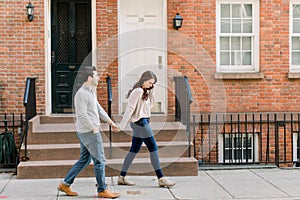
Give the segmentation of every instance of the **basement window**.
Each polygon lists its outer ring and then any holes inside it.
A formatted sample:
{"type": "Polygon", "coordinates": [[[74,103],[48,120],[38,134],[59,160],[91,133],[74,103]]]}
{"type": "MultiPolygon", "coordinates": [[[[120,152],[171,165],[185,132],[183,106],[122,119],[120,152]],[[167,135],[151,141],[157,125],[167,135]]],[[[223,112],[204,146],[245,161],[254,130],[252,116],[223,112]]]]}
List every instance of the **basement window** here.
{"type": "Polygon", "coordinates": [[[258,133],[231,133],[229,134],[220,134],[219,137],[219,163],[251,163],[258,162],[258,133]]]}

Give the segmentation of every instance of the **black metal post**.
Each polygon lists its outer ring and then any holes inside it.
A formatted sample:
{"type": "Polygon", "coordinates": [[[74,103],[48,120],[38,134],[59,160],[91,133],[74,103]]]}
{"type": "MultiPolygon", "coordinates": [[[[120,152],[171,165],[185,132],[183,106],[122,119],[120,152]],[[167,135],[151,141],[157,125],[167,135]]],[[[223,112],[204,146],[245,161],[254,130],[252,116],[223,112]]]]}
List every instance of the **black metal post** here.
{"type": "MultiPolygon", "coordinates": [[[[107,87],[108,103],[108,114],[111,119],[111,113],[112,97],[112,92],[111,81],[111,77],[107,76],[106,80],[107,82],[107,87]]],[[[109,126],[109,133],[110,149],[110,158],[112,158],[112,133],[111,126],[109,126]]]]}

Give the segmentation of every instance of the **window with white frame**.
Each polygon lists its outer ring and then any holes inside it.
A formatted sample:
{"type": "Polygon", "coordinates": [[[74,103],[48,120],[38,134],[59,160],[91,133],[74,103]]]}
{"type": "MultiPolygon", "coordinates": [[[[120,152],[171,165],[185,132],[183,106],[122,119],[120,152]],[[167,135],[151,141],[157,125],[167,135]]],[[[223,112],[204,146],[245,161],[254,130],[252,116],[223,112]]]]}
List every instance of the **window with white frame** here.
{"type": "Polygon", "coordinates": [[[219,137],[219,163],[251,163],[259,161],[257,157],[258,153],[258,133],[242,133],[238,134],[233,133],[229,134],[220,134],[219,137]]]}
{"type": "Polygon", "coordinates": [[[239,73],[248,72],[259,72],[259,0],[238,1],[218,0],[216,8],[217,14],[217,42],[217,72],[239,73]]]}
{"type": "Polygon", "coordinates": [[[290,64],[290,71],[293,72],[300,72],[300,0],[293,0],[291,1],[290,10],[290,64]]]}

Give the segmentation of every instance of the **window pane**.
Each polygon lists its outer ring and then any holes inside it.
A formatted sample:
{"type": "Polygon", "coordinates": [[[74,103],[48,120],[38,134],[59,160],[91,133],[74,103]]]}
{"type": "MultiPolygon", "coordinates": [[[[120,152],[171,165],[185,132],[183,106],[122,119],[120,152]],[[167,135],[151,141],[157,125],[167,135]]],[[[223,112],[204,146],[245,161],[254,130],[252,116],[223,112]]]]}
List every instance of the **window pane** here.
{"type": "Polygon", "coordinates": [[[300,18],[300,4],[294,4],[293,7],[293,18],[300,18]]]}
{"type": "Polygon", "coordinates": [[[231,160],[232,158],[231,153],[230,155],[231,151],[229,150],[225,150],[225,160],[231,160]]]}
{"type": "Polygon", "coordinates": [[[243,52],[242,63],[242,65],[252,65],[251,60],[251,52],[243,52]]]}
{"type": "Polygon", "coordinates": [[[300,65],[300,52],[293,52],[292,55],[292,64],[295,65],[300,65]]]}
{"type": "Polygon", "coordinates": [[[226,137],[225,139],[225,143],[224,148],[230,148],[232,146],[231,141],[229,137],[226,137]]]}
{"type": "Polygon", "coordinates": [[[252,4],[244,4],[243,9],[244,7],[243,12],[243,17],[252,17],[252,4]]]}
{"type": "Polygon", "coordinates": [[[234,143],[236,148],[238,148],[242,147],[242,140],[241,136],[238,136],[238,135],[234,138],[234,142],[236,143],[234,143]]]}
{"type": "Polygon", "coordinates": [[[231,40],[231,49],[234,50],[240,50],[240,37],[232,37],[231,40]]]}
{"type": "Polygon", "coordinates": [[[243,37],[242,40],[242,50],[251,50],[251,37],[243,37]]]}
{"type": "Polygon", "coordinates": [[[300,19],[293,19],[293,33],[300,33],[300,19]]]}
{"type": "Polygon", "coordinates": [[[249,159],[247,160],[252,159],[252,150],[250,149],[246,150],[245,148],[243,151],[244,156],[243,154],[243,158],[245,159],[247,158],[249,159]]]}
{"type": "Polygon", "coordinates": [[[221,33],[230,33],[230,20],[228,19],[222,19],[221,22],[221,33]]]}
{"type": "Polygon", "coordinates": [[[234,19],[236,20],[232,20],[232,32],[235,33],[241,33],[241,23],[242,23],[240,19],[234,19]]]}
{"type": "Polygon", "coordinates": [[[247,138],[245,134],[245,137],[243,139],[243,147],[246,148],[246,147],[251,148],[252,146],[251,140],[252,142],[251,137],[248,133],[248,137],[247,138]]]}
{"type": "Polygon", "coordinates": [[[229,62],[230,60],[229,52],[221,52],[220,55],[220,64],[223,65],[228,65],[231,63],[229,62]]]}
{"type": "Polygon", "coordinates": [[[241,53],[239,52],[232,52],[231,55],[231,65],[241,65],[241,53]]]}
{"type": "Polygon", "coordinates": [[[229,18],[230,16],[230,4],[221,4],[221,17],[224,18],[229,18]]]}
{"type": "Polygon", "coordinates": [[[252,33],[252,20],[244,20],[243,23],[243,33],[252,33]]]}
{"type": "Polygon", "coordinates": [[[300,50],[300,37],[292,37],[292,50],[300,50]]]}
{"type": "Polygon", "coordinates": [[[229,50],[230,49],[229,42],[229,37],[221,37],[220,40],[220,46],[221,50],[229,50]]]}
{"type": "Polygon", "coordinates": [[[242,150],[240,149],[235,149],[234,152],[234,158],[238,160],[242,159],[242,150]]]}
{"type": "Polygon", "coordinates": [[[241,11],[241,4],[233,4],[232,7],[232,17],[235,18],[242,18],[241,11]]]}

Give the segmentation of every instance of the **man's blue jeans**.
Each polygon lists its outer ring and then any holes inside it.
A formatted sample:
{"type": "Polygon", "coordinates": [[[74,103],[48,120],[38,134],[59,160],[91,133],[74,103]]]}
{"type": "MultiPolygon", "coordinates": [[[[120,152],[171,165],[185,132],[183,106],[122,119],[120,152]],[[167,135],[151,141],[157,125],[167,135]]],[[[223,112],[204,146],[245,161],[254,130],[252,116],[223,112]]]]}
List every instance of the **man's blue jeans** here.
{"type": "Polygon", "coordinates": [[[90,164],[91,160],[93,160],[94,164],[94,171],[98,187],[97,186],[97,191],[100,192],[106,189],[105,176],[105,168],[106,160],[104,154],[103,144],[102,139],[100,133],[95,134],[92,132],[88,132],[86,133],[77,133],[78,137],[80,140],[80,156],[79,160],[75,163],[68,173],[63,181],[63,183],[69,186],[73,183],[76,176],[85,168],[90,164]]]}

